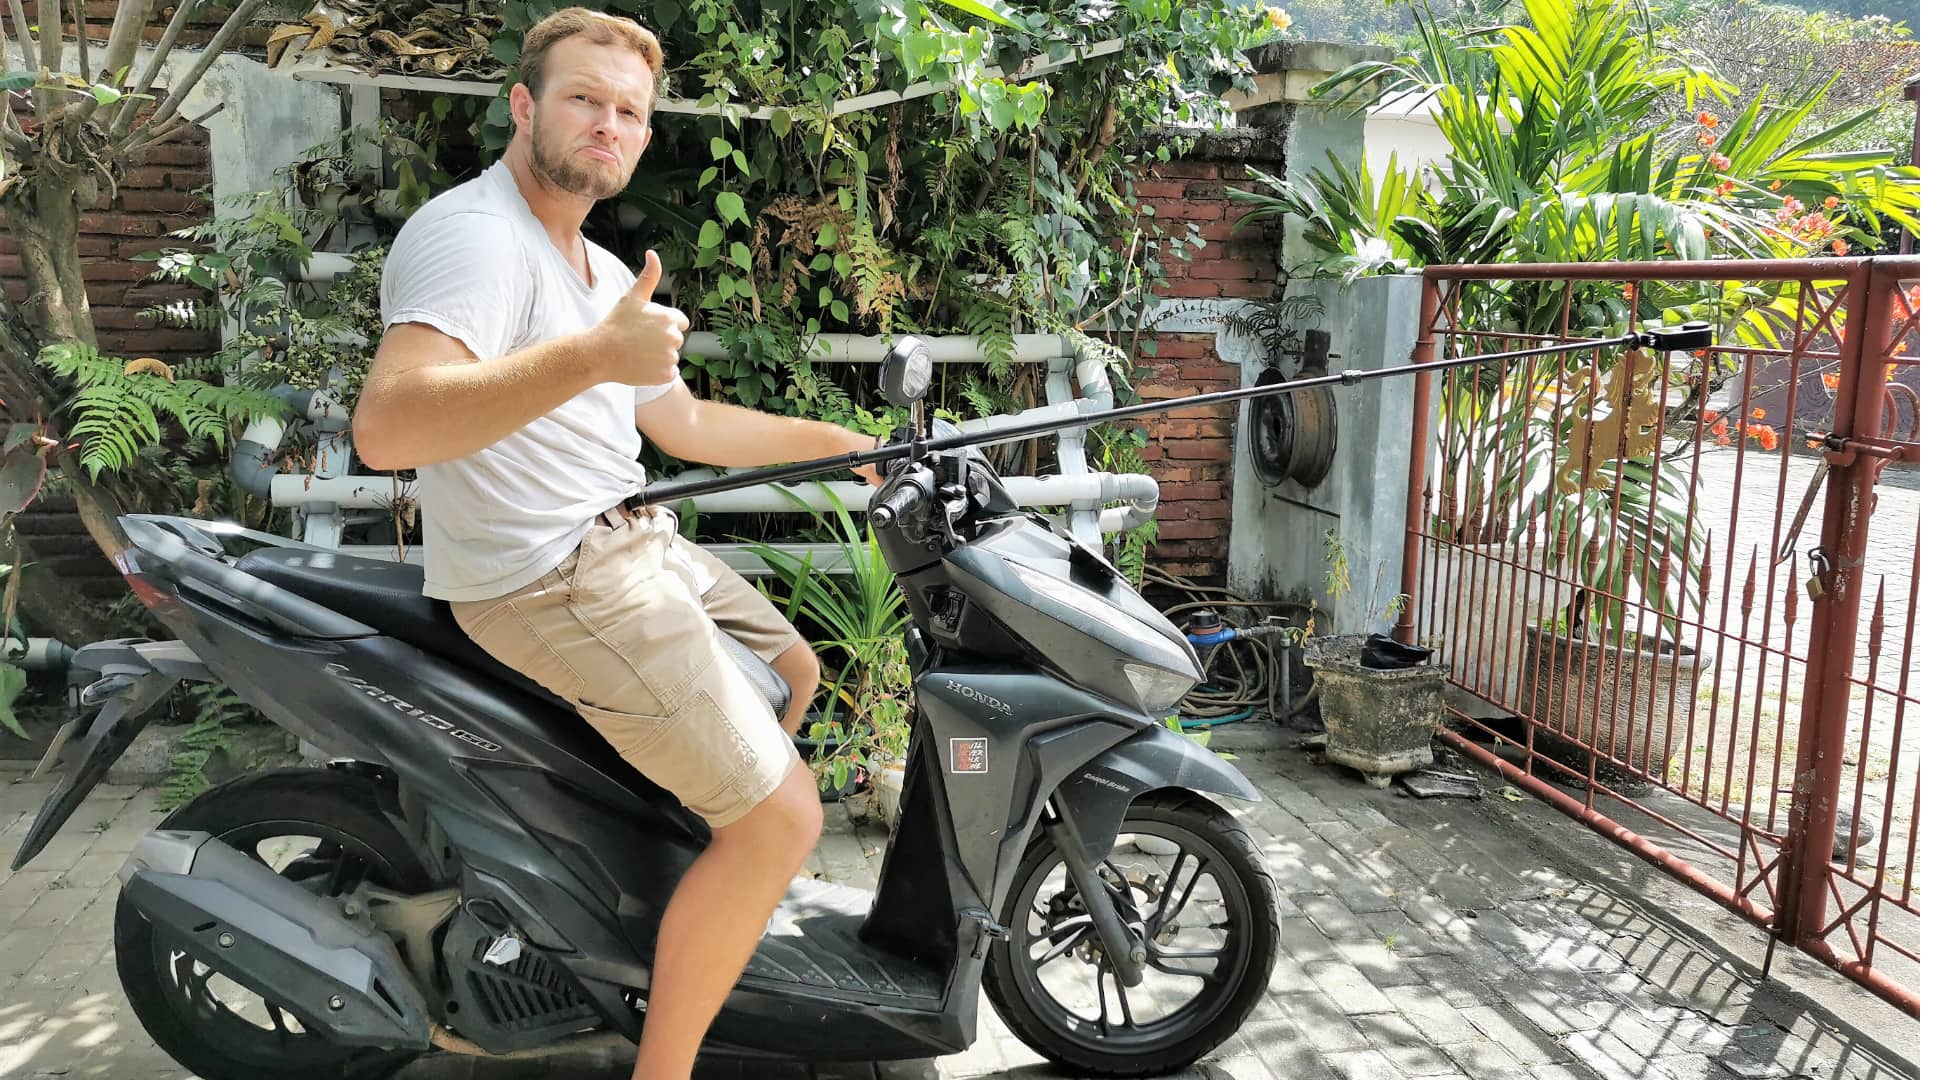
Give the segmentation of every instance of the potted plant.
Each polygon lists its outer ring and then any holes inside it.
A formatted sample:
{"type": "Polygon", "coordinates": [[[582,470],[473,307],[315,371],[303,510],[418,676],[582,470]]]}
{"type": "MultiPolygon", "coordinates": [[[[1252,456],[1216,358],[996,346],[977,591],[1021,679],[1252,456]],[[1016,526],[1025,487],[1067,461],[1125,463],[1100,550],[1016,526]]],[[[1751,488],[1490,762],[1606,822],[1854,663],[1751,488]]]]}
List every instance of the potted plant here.
{"type": "MultiPolygon", "coordinates": [[[[836,573],[817,565],[812,557],[757,543],[751,546],[775,572],[774,584],[786,592],[778,601],[789,620],[810,625],[811,640],[823,662],[823,696],[809,723],[810,764],[824,790],[845,792],[858,775],[869,783],[865,804],[892,827],[899,804],[910,730],[911,676],[903,634],[908,618],[897,583],[873,539],[846,513],[816,514],[816,534],[835,544],[848,572],[836,573]]],[[[835,503],[833,493],[825,488],[826,504],[835,503]]],[[[796,497],[804,511],[813,507],[796,497]]]]}
{"type": "Polygon", "coordinates": [[[1598,764],[1597,781],[1636,795],[1649,792],[1648,777],[1667,781],[1671,764],[1683,744],[1693,707],[1694,686],[1711,661],[1677,639],[1675,622],[1665,619],[1655,631],[1625,626],[1622,603],[1598,603],[1591,589],[1578,589],[1566,615],[1527,624],[1518,710],[1533,724],[1536,749],[1561,766],[1559,778],[1569,783],[1590,769],[1592,749],[1613,759],[1598,764]]]}
{"type": "MultiPolygon", "coordinates": [[[[1443,719],[1443,688],[1449,670],[1446,664],[1424,664],[1431,650],[1402,644],[1377,633],[1318,636],[1310,619],[1303,639],[1303,659],[1312,676],[1326,738],[1326,760],[1357,770],[1375,787],[1386,787],[1394,776],[1433,763],[1432,740],[1443,719]]],[[[1331,531],[1324,538],[1328,562],[1326,592],[1336,616],[1343,615],[1342,600],[1352,591],[1345,544],[1331,531]]],[[[1390,625],[1407,598],[1396,594],[1380,609],[1370,597],[1366,610],[1356,613],[1355,621],[1362,626],[1390,625]]]]}

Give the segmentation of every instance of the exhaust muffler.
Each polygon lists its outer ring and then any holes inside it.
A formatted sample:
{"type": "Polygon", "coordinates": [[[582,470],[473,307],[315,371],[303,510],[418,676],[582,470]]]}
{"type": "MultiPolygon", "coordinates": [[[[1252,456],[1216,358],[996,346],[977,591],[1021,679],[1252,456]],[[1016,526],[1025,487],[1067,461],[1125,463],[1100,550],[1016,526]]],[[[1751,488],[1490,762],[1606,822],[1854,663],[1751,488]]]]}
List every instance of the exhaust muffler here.
{"type": "Polygon", "coordinates": [[[422,1050],[431,1046],[433,1025],[426,1005],[390,939],[373,928],[350,921],[334,901],[311,893],[207,833],[158,830],[142,838],[120,873],[123,897],[195,959],[296,1015],[306,1028],[343,1045],[422,1050]]]}

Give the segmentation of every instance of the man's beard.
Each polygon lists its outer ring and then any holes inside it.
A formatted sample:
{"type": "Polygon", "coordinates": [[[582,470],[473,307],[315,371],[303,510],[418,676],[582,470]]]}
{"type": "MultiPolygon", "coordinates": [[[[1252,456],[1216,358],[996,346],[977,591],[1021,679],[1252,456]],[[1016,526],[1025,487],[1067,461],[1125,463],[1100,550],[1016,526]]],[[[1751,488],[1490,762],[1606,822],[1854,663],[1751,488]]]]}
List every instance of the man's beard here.
{"type": "Polygon", "coordinates": [[[563,191],[597,200],[609,198],[624,190],[630,180],[630,171],[621,166],[615,172],[600,169],[576,158],[577,147],[569,148],[562,154],[555,154],[542,135],[543,128],[535,118],[535,136],[532,143],[534,170],[543,181],[563,191]]]}

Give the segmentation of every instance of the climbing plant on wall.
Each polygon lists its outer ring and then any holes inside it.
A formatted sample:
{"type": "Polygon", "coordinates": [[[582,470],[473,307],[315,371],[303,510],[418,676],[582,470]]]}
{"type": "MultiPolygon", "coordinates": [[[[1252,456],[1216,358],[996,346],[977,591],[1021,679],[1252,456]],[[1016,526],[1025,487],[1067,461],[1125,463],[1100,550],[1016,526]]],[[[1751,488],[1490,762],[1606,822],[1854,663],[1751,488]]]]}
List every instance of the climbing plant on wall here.
{"type": "MultiPolygon", "coordinates": [[[[653,144],[626,194],[637,247],[656,246],[676,279],[679,303],[726,343],[726,358],[693,362],[687,374],[698,390],[764,409],[854,420],[858,388],[809,363],[810,341],[820,332],[968,334],[980,337],[994,363],[956,387],[965,399],[1008,407],[1015,384],[1007,362],[1014,332],[1078,332],[1139,310],[1160,275],[1159,257],[1183,245],[1132,196],[1132,180],[1143,169],[1184,149],[1190,127],[1223,121],[1222,92],[1251,86],[1243,51],[1282,24],[1265,7],[1153,0],[1062,2],[1019,8],[974,0],[612,0],[590,6],[637,19],[660,34],[668,54],[667,93],[699,103],[703,115],[660,113],[653,144]],[[926,88],[939,92],[852,109],[857,99],[926,88]]],[[[510,65],[524,31],[561,5],[545,0],[509,0],[494,53],[510,65]]],[[[480,117],[479,139],[489,154],[503,148],[511,132],[503,95],[480,117]]],[[[1100,342],[1086,342],[1121,367],[1124,357],[1100,342]]]]}

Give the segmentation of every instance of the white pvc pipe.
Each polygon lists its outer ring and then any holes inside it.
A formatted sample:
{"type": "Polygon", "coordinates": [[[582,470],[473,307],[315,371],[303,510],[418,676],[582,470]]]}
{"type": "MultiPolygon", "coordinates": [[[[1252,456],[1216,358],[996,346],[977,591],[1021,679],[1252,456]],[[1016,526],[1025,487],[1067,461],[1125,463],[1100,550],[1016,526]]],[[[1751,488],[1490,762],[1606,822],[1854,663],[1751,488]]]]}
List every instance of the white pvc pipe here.
{"type": "MultiPolygon", "coordinates": [[[[859,480],[828,482],[832,503],[818,483],[771,484],[694,497],[696,510],[719,513],[800,512],[803,502],[814,511],[866,509],[873,489],[859,480]]],[[[398,498],[416,498],[415,481],[392,482],[388,476],[358,475],[323,478],[283,473],[271,479],[270,502],[277,507],[295,507],[330,504],[346,509],[386,509],[398,498]]],[[[1155,507],[1159,486],[1151,477],[1139,474],[1091,473],[1077,476],[1003,477],[1004,487],[1024,506],[1064,506],[1080,500],[1129,501],[1155,507]]],[[[714,473],[694,470],[666,479],[668,483],[713,478],[714,473]]]]}
{"type": "MultiPolygon", "coordinates": [[[[808,350],[808,359],[815,362],[878,363],[884,359],[893,342],[893,337],[849,334],[828,334],[813,339],[808,350]]],[[[953,335],[925,339],[933,363],[987,363],[987,357],[976,337],[953,335]]],[[[1068,352],[1064,337],[1052,334],[1022,334],[1013,337],[1012,361],[1023,363],[1045,363],[1068,352]]],[[[722,359],[729,355],[718,335],[711,332],[696,332],[686,335],[682,355],[703,359],[722,359]]]]}

